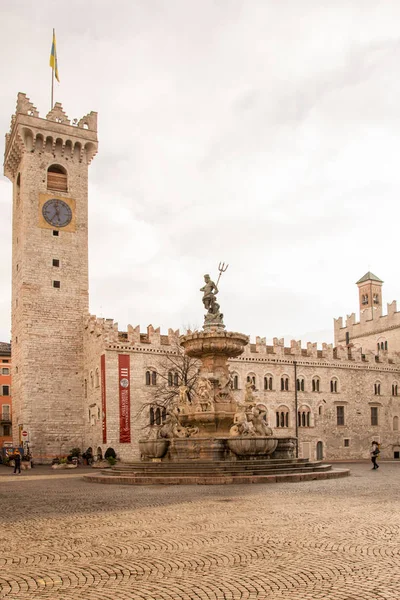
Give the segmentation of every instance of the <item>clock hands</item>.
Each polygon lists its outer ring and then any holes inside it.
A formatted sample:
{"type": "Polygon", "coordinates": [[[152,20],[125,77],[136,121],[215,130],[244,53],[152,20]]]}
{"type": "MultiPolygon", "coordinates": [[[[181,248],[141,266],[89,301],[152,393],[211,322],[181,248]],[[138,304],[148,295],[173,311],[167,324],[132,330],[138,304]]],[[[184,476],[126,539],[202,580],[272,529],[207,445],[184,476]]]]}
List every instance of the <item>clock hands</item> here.
{"type": "Polygon", "coordinates": [[[44,217],[49,224],[58,227],[63,227],[69,224],[71,220],[72,216],[72,212],[70,207],[64,201],[56,199],[51,199],[46,202],[42,209],[44,217]]]}

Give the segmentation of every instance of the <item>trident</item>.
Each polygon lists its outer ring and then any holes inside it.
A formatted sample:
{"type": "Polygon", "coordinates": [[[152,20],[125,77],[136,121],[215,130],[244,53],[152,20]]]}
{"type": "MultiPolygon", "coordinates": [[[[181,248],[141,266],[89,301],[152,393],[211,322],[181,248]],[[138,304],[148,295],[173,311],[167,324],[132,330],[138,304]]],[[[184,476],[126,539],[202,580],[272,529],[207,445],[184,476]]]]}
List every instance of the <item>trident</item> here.
{"type": "Polygon", "coordinates": [[[218,284],[221,277],[222,273],[226,271],[229,265],[227,264],[225,267],[225,263],[221,263],[220,261],[218,268],[219,272],[219,276],[217,282],[216,287],[218,287],[218,284]]]}

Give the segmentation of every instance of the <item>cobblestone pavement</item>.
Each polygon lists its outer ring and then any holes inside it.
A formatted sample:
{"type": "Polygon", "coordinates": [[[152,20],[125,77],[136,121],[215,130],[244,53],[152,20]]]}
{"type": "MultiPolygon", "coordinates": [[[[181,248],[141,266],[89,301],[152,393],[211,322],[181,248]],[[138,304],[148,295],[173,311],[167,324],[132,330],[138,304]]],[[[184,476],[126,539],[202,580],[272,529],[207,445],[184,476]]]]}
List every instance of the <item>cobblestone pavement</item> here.
{"type": "Polygon", "coordinates": [[[236,600],[240,599],[331,600],[400,600],[400,463],[382,463],[378,471],[370,471],[370,464],[349,464],[352,474],[349,478],[290,484],[205,486],[112,486],[86,483],[80,478],[84,471],[54,474],[47,466],[15,476],[5,467],[0,467],[1,526],[0,531],[0,598],[28,600],[35,599],[62,600],[236,600]]]}

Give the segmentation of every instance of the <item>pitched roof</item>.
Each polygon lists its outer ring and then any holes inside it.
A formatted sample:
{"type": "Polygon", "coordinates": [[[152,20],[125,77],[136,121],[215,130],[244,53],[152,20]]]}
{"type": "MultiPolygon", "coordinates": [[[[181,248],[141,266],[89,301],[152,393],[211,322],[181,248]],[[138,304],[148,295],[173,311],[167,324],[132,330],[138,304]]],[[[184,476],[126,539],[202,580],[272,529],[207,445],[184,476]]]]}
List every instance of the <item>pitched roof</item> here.
{"type": "Polygon", "coordinates": [[[363,277],[356,282],[356,284],[359,284],[365,282],[369,280],[376,281],[382,283],[384,282],[375,275],[369,271],[363,276],[363,277]]]}
{"type": "Polygon", "coordinates": [[[0,342],[0,353],[3,354],[11,354],[11,344],[9,343],[4,342],[0,342]]]}

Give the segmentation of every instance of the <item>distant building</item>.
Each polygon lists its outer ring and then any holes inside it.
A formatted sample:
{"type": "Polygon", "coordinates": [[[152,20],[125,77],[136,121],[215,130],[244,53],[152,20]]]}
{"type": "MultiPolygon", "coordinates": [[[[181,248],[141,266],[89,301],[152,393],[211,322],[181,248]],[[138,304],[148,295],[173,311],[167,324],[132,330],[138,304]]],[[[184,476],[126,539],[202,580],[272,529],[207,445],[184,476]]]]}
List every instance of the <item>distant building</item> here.
{"type": "Polygon", "coordinates": [[[12,444],[12,412],[11,389],[11,344],[2,342],[0,342],[0,449],[12,444]]]}
{"type": "MultiPolygon", "coordinates": [[[[121,332],[113,319],[99,319],[89,314],[88,293],[88,167],[97,150],[97,114],[92,112],[72,125],[59,102],[43,119],[25,94],[19,94],[16,109],[6,141],[4,172],[13,184],[12,335],[13,359],[13,437],[16,445],[23,427],[36,462],[50,461],[54,456],[67,454],[72,447],[91,448],[95,454],[113,446],[121,460],[139,459],[138,440],[145,434],[149,425],[163,421],[163,412],[150,406],[154,391],[160,383],[160,368],[166,356],[176,356],[176,334],[171,329],[166,336],[150,325],[144,334],[137,325],[121,332]]],[[[400,458],[400,316],[394,303],[388,305],[388,315],[382,315],[382,281],[370,272],[358,281],[360,305],[360,323],[351,315],[344,326],[342,318],[335,320],[335,346],[325,343],[319,351],[316,344],[293,341],[286,348],[283,339],[275,338],[271,347],[260,337],[247,346],[243,356],[230,361],[234,394],[242,398],[247,381],[253,384],[260,404],[265,406],[269,423],[279,436],[298,436],[300,458],[349,459],[368,457],[372,439],[382,442],[382,457],[400,458]]],[[[176,373],[172,370],[167,376],[168,385],[177,386],[176,373]]]]}

